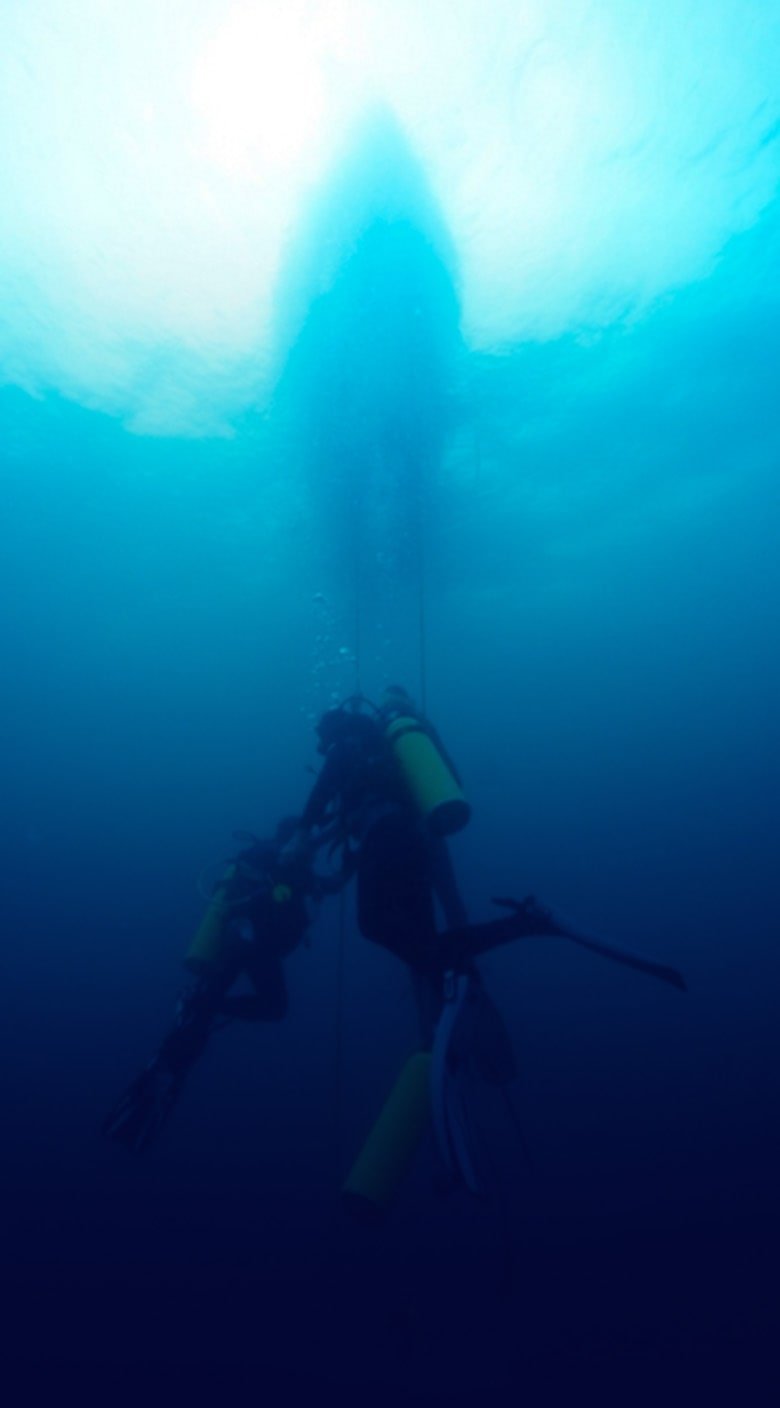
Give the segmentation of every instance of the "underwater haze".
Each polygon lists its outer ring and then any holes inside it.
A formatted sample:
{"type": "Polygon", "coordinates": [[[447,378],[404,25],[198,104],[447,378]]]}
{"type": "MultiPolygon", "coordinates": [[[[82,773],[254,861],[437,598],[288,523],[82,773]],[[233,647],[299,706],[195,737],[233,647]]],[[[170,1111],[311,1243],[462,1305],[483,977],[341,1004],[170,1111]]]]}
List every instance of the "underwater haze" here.
{"type": "Polygon", "coordinates": [[[627,1393],[688,1402],[714,1382],[748,1402],[763,1402],[776,1330],[780,952],[777,912],[780,679],[780,6],[776,0],[480,0],[191,0],[187,7],[144,0],[6,0],[0,16],[0,659],[3,679],[4,1151],[6,1362],[28,1382],[76,1373],[163,1386],[228,1381],[283,1401],[316,1392],[487,1403],[618,1374],[627,1393]],[[290,1009],[282,1023],[233,1023],[214,1035],[157,1144],[138,1157],[100,1137],[101,1119],[168,1029],[210,885],[241,831],[264,836],[305,802],[317,764],[315,721],[333,703],[401,681],[425,709],[456,759],[474,815],[450,848],[471,919],[493,917],[493,897],[534,895],[580,930],[682,969],[684,993],[553,939],[515,943],[480,960],[517,1054],[516,1126],[487,1094],[473,1096],[492,1197],[445,1196],[430,1134],[384,1223],[356,1226],[341,1208],[340,1185],[419,1033],[404,965],[357,934],[353,898],[324,900],[305,945],[286,961],[290,1009]]]}

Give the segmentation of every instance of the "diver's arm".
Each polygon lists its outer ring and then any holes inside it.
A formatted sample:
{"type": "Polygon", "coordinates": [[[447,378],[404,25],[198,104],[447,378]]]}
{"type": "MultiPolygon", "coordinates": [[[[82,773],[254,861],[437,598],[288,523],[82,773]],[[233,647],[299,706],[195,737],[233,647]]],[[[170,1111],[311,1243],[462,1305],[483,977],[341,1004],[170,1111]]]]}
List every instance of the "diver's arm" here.
{"type": "Polygon", "coordinates": [[[137,1153],[142,1152],[156,1139],[170,1116],[189,1070],[201,1054],[208,1041],[219,1000],[229,982],[226,976],[224,981],[201,977],[189,983],[180,996],[174,1022],[157,1050],[142,1072],[123,1092],[102,1123],[102,1131],[106,1137],[137,1153]]]}
{"type": "Polygon", "coordinates": [[[158,1054],[174,1071],[186,1071],[199,1057],[208,1041],[213,1021],[217,1015],[222,998],[236,977],[236,972],[226,970],[217,974],[201,975],[189,981],[179,995],[174,1022],[159,1048],[158,1054]]]}

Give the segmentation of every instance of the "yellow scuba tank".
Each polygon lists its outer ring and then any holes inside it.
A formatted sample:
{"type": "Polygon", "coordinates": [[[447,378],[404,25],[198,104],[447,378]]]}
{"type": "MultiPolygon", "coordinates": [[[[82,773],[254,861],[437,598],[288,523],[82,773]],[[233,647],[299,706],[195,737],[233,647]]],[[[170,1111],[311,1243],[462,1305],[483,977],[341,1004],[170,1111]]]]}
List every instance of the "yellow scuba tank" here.
{"type": "Polygon", "coordinates": [[[451,765],[427,722],[414,712],[410,699],[397,691],[389,691],[379,711],[386,720],[385,735],[391,746],[416,805],[433,833],[441,836],[452,834],[462,829],[470,818],[471,808],[451,765]]]}
{"type": "Polygon", "coordinates": [[[389,1208],[410,1165],[430,1117],[430,1080],[431,1052],[419,1050],[407,1060],[376,1122],[352,1167],[342,1190],[342,1195],[349,1208],[358,1215],[378,1217],[389,1208]]]}
{"type": "Polygon", "coordinates": [[[230,864],[221,881],[215,888],[185,959],[185,966],[196,973],[208,967],[218,966],[226,959],[235,942],[229,936],[226,922],[232,907],[230,891],[237,874],[237,864],[230,864]]]}

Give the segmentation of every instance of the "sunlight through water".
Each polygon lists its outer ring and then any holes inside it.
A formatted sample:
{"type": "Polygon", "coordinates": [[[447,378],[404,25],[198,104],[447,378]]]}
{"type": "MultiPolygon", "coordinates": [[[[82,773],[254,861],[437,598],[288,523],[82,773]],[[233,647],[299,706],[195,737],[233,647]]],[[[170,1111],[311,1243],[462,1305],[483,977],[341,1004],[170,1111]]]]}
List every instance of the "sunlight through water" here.
{"type": "Polygon", "coordinates": [[[185,7],[106,0],[29,0],[5,5],[0,16],[0,291],[0,370],[5,380],[37,393],[53,387],[75,400],[118,416],[135,431],[197,435],[228,432],[233,417],[267,397],[279,366],[272,333],[276,282],[297,225],[374,106],[390,110],[423,168],[457,252],[464,337],[469,347],[488,350],[594,331],[640,317],[667,294],[711,273],[730,237],[755,223],[777,191],[780,40],[778,9],[727,1],[624,5],[621,0],[495,0],[487,7],[472,0],[293,0],[282,6],[270,0],[194,0],[185,7]]]}

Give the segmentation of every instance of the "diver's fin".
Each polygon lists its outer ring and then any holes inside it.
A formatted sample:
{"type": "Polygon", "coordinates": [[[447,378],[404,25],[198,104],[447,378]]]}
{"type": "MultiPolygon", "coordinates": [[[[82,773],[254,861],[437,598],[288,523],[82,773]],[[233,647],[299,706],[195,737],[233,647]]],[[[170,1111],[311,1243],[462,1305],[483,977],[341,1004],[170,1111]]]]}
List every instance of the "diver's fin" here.
{"type": "Polygon", "coordinates": [[[101,1129],[104,1136],[136,1153],[143,1152],[156,1138],[169,1118],[180,1092],[184,1072],[176,1073],[157,1054],[142,1073],[125,1090],[102,1123],[101,1129]]]}
{"type": "Polygon", "coordinates": [[[469,1075],[495,1086],[505,1086],[517,1079],[517,1067],[511,1041],[505,1023],[496,1006],[477,977],[472,974],[461,1010],[459,1019],[452,1033],[449,1050],[451,1069],[459,1068],[469,1075]]]}
{"type": "Polygon", "coordinates": [[[441,948],[445,961],[461,968],[473,958],[518,939],[534,937],[563,937],[606,958],[667,983],[684,992],[688,988],[681,973],[671,966],[660,964],[615,946],[606,944],[582,935],[562,924],[530,895],[521,901],[508,898],[495,898],[494,903],[512,912],[505,917],[447,932],[441,937],[441,948]]]}
{"type": "Polygon", "coordinates": [[[566,931],[563,936],[582,947],[620,964],[654,977],[682,991],[687,991],[687,985],[680,971],[671,966],[660,964],[624,950],[580,935],[571,931],[566,931]]]}
{"type": "Polygon", "coordinates": [[[461,1083],[456,1073],[457,1048],[453,1046],[453,1038],[468,1001],[473,978],[469,975],[452,973],[447,976],[444,1006],[435,1033],[431,1059],[431,1106],[436,1144],[452,1187],[464,1187],[475,1196],[482,1196],[481,1181],[476,1166],[461,1083]]]}
{"type": "MultiPolygon", "coordinates": [[[[585,936],[559,923],[550,912],[537,904],[532,896],[522,901],[504,898],[494,898],[495,904],[513,911],[510,923],[516,918],[521,924],[516,937],[555,936],[566,938],[580,946],[622,965],[629,967],[665,982],[682,991],[687,991],[687,986],[682,974],[672,966],[660,964],[619,947],[601,942],[585,936]]],[[[498,924],[506,924],[506,920],[498,920],[498,924]]]]}

